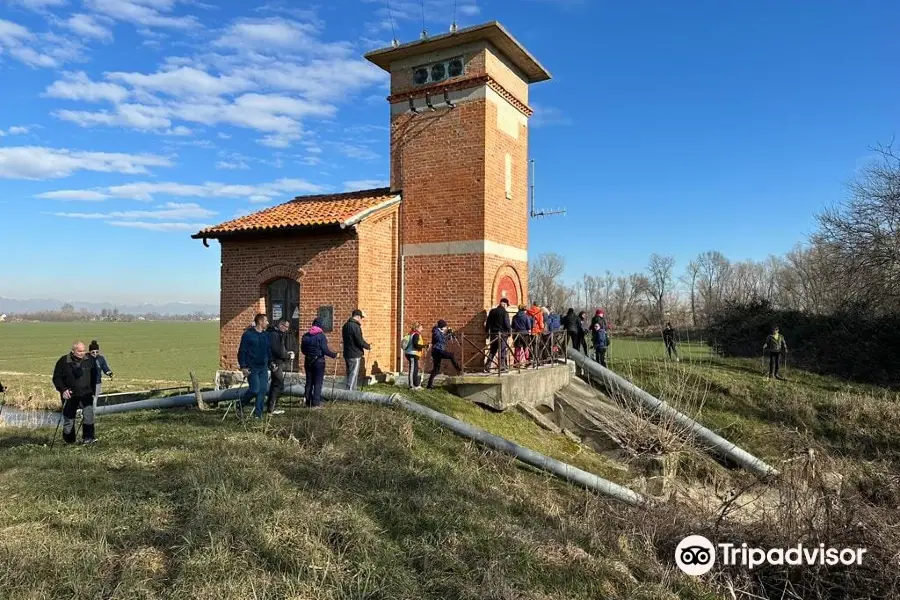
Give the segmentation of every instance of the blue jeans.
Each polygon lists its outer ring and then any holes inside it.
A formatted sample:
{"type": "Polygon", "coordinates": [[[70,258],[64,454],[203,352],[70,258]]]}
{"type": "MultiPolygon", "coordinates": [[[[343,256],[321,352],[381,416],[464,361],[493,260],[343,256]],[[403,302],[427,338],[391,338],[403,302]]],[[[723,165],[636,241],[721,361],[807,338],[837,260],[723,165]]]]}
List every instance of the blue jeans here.
{"type": "Polygon", "coordinates": [[[241,405],[245,406],[251,402],[254,396],[256,397],[254,416],[261,417],[267,396],[268,388],[268,366],[261,367],[251,367],[249,375],[247,379],[248,385],[248,389],[241,398],[241,405]]]}

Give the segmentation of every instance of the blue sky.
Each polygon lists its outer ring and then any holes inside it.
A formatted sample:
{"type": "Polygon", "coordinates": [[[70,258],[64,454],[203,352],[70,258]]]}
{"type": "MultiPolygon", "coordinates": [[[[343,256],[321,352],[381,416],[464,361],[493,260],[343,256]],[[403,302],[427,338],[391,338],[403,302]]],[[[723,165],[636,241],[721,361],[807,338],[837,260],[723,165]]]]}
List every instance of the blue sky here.
{"type": "MultiPolygon", "coordinates": [[[[219,250],[189,238],[198,229],[308,193],[381,185],[388,179],[387,76],[361,58],[364,52],[391,43],[387,0],[333,0],[321,3],[190,0],[0,0],[0,238],[4,243],[0,296],[123,301],[218,301],[219,250]]],[[[495,19],[503,23],[551,72],[555,79],[532,86],[531,154],[536,163],[538,208],[566,207],[567,216],[532,221],[530,256],[553,250],[568,258],[567,277],[642,269],[652,251],[675,255],[678,269],[699,252],[716,248],[737,261],[786,252],[814,228],[814,213],[846,197],[846,184],[869,157],[869,147],[900,133],[900,80],[898,76],[900,3],[890,0],[861,2],[781,1],[743,2],[703,1],[455,0],[460,27],[495,19]]],[[[417,39],[423,25],[420,0],[390,0],[397,37],[403,42],[417,39]]],[[[425,0],[425,23],[432,33],[447,31],[454,13],[454,0],[425,0]]]]}

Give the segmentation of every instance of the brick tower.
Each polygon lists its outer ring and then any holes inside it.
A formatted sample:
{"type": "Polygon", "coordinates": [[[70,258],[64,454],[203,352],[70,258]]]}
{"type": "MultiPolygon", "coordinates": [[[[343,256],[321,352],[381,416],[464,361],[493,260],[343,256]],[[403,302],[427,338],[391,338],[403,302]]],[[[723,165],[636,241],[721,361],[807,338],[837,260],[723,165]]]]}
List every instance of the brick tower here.
{"type": "MultiPolygon", "coordinates": [[[[482,333],[486,311],[505,295],[513,307],[527,298],[528,200],[528,119],[533,112],[528,105],[529,84],[550,79],[550,75],[498,22],[489,23],[366,54],[366,58],[391,74],[391,189],[402,193],[399,222],[401,301],[398,327],[405,332],[413,322],[421,322],[428,330],[441,317],[454,328],[475,336],[482,333]]],[[[474,356],[474,348],[466,348],[466,357],[474,356]]]]}

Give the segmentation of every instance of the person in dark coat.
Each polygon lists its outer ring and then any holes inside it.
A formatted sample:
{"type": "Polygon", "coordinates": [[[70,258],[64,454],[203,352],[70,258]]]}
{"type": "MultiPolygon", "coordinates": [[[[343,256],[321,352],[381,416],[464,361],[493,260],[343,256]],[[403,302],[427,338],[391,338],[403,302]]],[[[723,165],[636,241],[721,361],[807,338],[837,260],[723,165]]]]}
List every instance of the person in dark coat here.
{"type": "Polygon", "coordinates": [[[321,327],[321,321],[317,318],[313,321],[311,329],[303,335],[301,341],[301,352],[304,356],[304,365],[306,381],[305,390],[306,406],[312,408],[322,408],[322,402],[321,395],[325,372],[325,357],[337,358],[338,354],[330,349],[325,335],[321,327]]]}
{"type": "Polygon", "coordinates": [[[497,306],[490,310],[487,316],[486,323],[487,332],[490,339],[490,349],[488,358],[484,368],[485,372],[490,372],[493,361],[498,352],[500,356],[499,360],[498,371],[507,371],[507,351],[508,337],[511,332],[511,325],[509,315],[507,309],[509,302],[507,298],[502,298],[497,306]]]}
{"type": "Polygon", "coordinates": [[[589,356],[586,340],[589,333],[589,325],[587,321],[587,313],[583,311],[579,313],[577,323],[576,322],[577,332],[576,349],[582,352],[585,356],[589,356]]]}
{"type": "Polygon", "coordinates": [[[605,316],[605,313],[603,309],[597,309],[594,316],[591,321],[591,327],[592,331],[595,324],[600,324],[603,329],[607,329],[607,324],[605,316]]]}
{"type": "Polygon", "coordinates": [[[561,323],[562,328],[567,332],[567,339],[569,346],[577,349],[578,343],[578,318],[575,313],[574,309],[570,307],[567,312],[563,317],[561,323]]]}
{"type": "Polygon", "coordinates": [[[525,364],[529,357],[528,349],[531,343],[531,332],[534,327],[534,319],[528,314],[526,305],[520,303],[517,314],[512,319],[512,328],[515,339],[514,343],[515,353],[515,361],[517,365],[525,364]]]}
{"type": "Polygon", "coordinates": [[[358,377],[365,350],[370,350],[371,348],[362,335],[361,322],[365,317],[364,311],[357,309],[352,312],[350,319],[343,325],[342,330],[343,351],[347,375],[347,390],[356,390],[358,377]]]}
{"type": "Polygon", "coordinates": [[[605,358],[610,342],[606,329],[602,327],[600,323],[593,324],[593,343],[595,354],[595,359],[602,367],[608,367],[605,358]]]}
{"type": "Polygon", "coordinates": [[[441,318],[432,330],[432,337],[431,341],[432,347],[431,355],[433,363],[433,369],[431,373],[426,388],[433,389],[434,380],[441,369],[441,364],[443,360],[450,360],[459,374],[462,370],[454,355],[446,350],[447,341],[448,325],[446,321],[441,318]]]}
{"type": "Polygon", "coordinates": [[[282,318],[276,324],[270,325],[266,332],[269,337],[272,359],[270,366],[271,374],[271,383],[268,394],[266,410],[273,415],[283,414],[284,410],[277,410],[277,402],[284,390],[285,378],[285,371],[292,363],[294,359],[294,352],[286,350],[285,337],[290,327],[290,320],[282,318]]]}
{"type": "Polygon", "coordinates": [[[82,409],[82,444],[90,444],[97,441],[95,433],[93,400],[98,369],[95,358],[87,354],[84,342],[77,341],[73,344],[71,352],[61,357],[56,363],[52,378],[54,386],[60,394],[63,405],[63,439],[68,445],[76,442],[75,421],[78,409],[82,409]]]}
{"type": "Polygon", "coordinates": [[[404,354],[408,361],[409,365],[409,385],[410,389],[417,390],[421,389],[421,375],[419,371],[419,363],[423,351],[428,345],[422,338],[421,334],[423,329],[420,323],[415,323],[408,335],[408,343],[403,347],[404,354]]]}
{"type": "Polygon", "coordinates": [[[96,380],[94,381],[95,389],[93,400],[93,405],[96,409],[97,398],[101,395],[102,381],[102,375],[106,374],[109,378],[113,378],[113,373],[108,364],[107,360],[100,352],[99,344],[97,340],[92,340],[88,348],[91,357],[95,360],[97,367],[95,371],[96,380]]]}
{"type": "Polygon", "coordinates": [[[680,361],[677,353],[676,344],[676,333],[670,322],[667,322],[665,328],[662,333],[668,358],[672,359],[674,354],[676,361],[680,361]]]}
{"type": "Polygon", "coordinates": [[[248,388],[238,404],[239,409],[243,414],[243,408],[256,398],[254,413],[254,418],[261,418],[267,397],[269,367],[272,360],[271,345],[269,337],[266,332],[268,321],[266,314],[259,313],[255,316],[253,325],[246,329],[241,338],[238,351],[238,359],[239,367],[247,380],[248,388]]]}

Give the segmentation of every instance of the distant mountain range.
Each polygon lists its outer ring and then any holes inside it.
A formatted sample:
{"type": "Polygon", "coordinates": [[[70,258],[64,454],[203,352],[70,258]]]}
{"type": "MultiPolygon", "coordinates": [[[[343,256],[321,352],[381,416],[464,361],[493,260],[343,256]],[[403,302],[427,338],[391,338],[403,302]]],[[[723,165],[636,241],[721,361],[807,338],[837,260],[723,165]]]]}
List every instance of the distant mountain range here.
{"type": "MultiPolygon", "coordinates": [[[[219,306],[215,304],[180,302],[129,304],[124,303],[68,301],[76,311],[83,309],[95,313],[99,313],[104,309],[118,309],[119,313],[139,315],[154,313],[162,315],[182,315],[200,312],[206,314],[219,315],[219,306]]],[[[0,312],[8,314],[58,310],[68,302],[54,299],[11,299],[0,297],[0,312]]]]}

